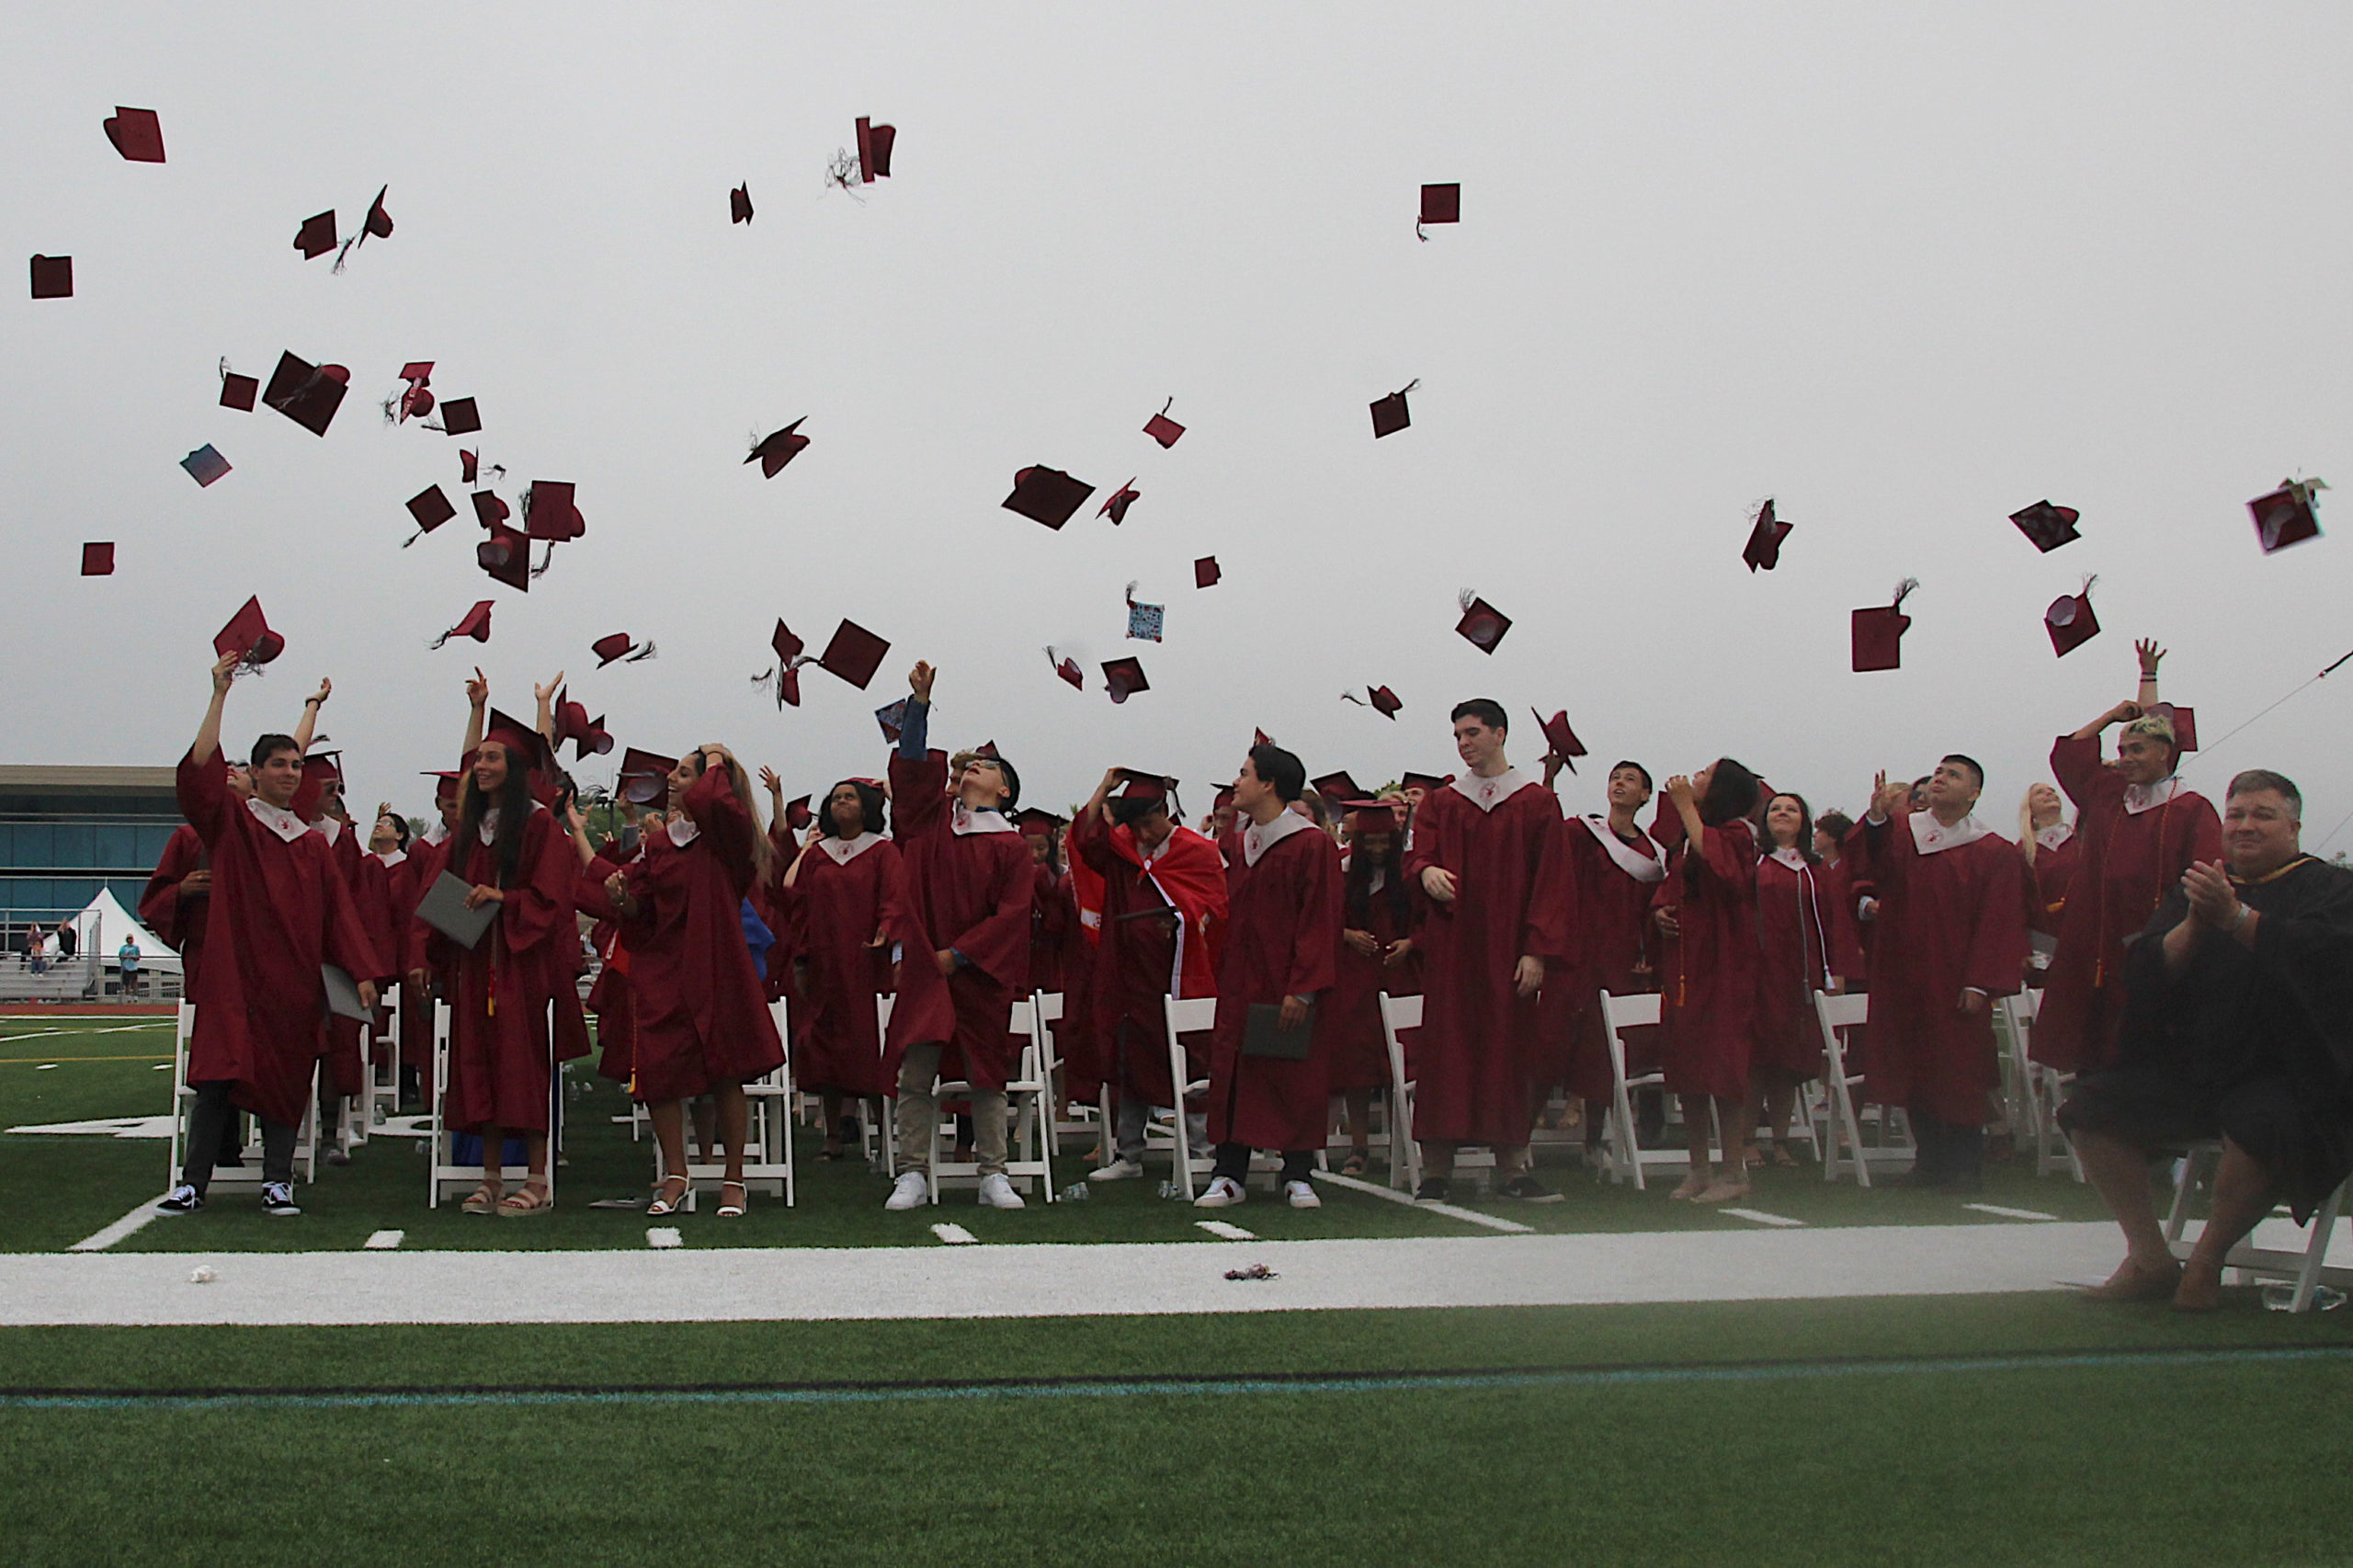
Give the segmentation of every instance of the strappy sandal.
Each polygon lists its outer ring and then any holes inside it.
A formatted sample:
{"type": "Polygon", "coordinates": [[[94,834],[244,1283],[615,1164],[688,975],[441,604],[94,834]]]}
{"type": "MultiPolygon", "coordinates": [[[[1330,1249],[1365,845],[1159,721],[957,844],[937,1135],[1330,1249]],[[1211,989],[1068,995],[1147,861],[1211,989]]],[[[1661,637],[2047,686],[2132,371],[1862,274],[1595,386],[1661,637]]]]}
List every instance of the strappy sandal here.
{"type": "Polygon", "coordinates": [[[681,1176],[666,1176],[657,1187],[656,1195],[648,1207],[647,1214],[656,1217],[667,1216],[683,1210],[690,1213],[694,1211],[695,1192],[690,1178],[681,1176]],[[668,1186],[674,1182],[681,1184],[683,1190],[675,1198],[667,1196],[668,1186]]]}
{"type": "Polygon", "coordinates": [[[551,1190],[545,1181],[527,1181],[517,1191],[503,1198],[495,1212],[500,1219],[532,1217],[551,1211],[554,1205],[551,1190]]]}
{"type": "Polygon", "coordinates": [[[1351,1176],[1361,1176],[1369,1168],[1369,1155],[1367,1152],[1359,1150],[1351,1152],[1341,1167],[1341,1174],[1351,1176]]]}
{"type": "Polygon", "coordinates": [[[1799,1168],[1802,1163],[1790,1150],[1786,1144],[1777,1142],[1773,1148],[1772,1165],[1778,1168],[1799,1168]]]}
{"type": "Polygon", "coordinates": [[[729,1180],[721,1182],[720,1189],[722,1200],[715,1213],[720,1218],[739,1218],[745,1216],[748,1200],[748,1187],[744,1182],[729,1180]],[[730,1187],[735,1189],[739,1195],[739,1199],[732,1203],[725,1199],[725,1194],[730,1187]]]}
{"type": "Polygon", "coordinates": [[[505,1195],[503,1183],[495,1184],[485,1180],[461,1203],[461,1212],[468,1214],[483,1215],[494,1213],[505,1195]]]}

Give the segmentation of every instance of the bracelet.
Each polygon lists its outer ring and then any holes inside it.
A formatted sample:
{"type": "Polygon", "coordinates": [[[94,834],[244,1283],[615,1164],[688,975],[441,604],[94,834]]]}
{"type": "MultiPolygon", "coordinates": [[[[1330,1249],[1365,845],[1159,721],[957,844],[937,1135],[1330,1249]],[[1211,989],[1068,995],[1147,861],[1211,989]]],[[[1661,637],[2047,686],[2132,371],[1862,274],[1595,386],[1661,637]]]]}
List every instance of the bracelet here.
{"type": "Polygon", "coordinates": [[[2238,915],[2228,930],[2229,934],[2235,936],[2242,930],[2253,912],[2250,907],[2242,902],[2239,905],[2238,915]]]}

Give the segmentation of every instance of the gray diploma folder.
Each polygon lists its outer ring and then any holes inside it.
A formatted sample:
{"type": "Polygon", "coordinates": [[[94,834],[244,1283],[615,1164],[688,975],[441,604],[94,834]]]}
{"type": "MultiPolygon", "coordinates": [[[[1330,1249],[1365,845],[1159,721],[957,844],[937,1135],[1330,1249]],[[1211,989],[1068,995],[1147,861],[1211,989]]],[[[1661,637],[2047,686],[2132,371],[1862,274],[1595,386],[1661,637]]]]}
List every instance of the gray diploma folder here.
{"type": "Polygon", "coordinates": [[[372,1022],[373,1013],[362,1002],[355,982],[348,972],[335,965],[322,965],[322,977],[327,1008],[331,1016],[365,1023],[372,1022]]]}
{"type": "Polygon", "coordinates": [[[439,874],[418,904],[415,916],[469,950],[476,947],[498,912],[498,904],[489,903],[469,910],[465,902],[472,890],[471,884],[445,870],[439,874]]]}

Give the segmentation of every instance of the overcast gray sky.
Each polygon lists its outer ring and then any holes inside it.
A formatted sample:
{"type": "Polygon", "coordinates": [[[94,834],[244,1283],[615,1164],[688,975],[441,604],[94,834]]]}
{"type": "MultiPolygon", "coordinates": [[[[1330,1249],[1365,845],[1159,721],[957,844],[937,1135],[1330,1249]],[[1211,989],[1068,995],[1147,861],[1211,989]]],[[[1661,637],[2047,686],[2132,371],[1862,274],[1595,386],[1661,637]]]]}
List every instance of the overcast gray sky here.
{"type": "MultiPolygon", "coordinates": [[[[1663,776],[1730,753],[1823,804],[1859,805],[1875,766],[1918,773],[1956,747],[1987,762],[1992,814],[2006,820],[2056,734],[2131,692],[2134,635],[2166,642],[2165,687],[2213,740],[2353,646],[2343,531],[2265,559],[2244,504],[2291,472],[2352,481],[2345,368],[2353,11],[2340,6],[26,6],[0,15],[0,220],[14,255],[73,255],[75,298],[8,303],[4,756],[18,762],[171,763],[200,716],[210,634],[256,591],[289,651],[232,698],[231,736],[287,725],[322,673],[358,797],[424,807],[417,769],[451,766],[474,662],[516,711],[557,667],[622,742],[666,752],[717,738],[806,791],[881,763],[872,720],[917,655],[939,663],[938,738],[998,741],[1042,805],[1075,801],[1113,761],[1222,780],[1259,725],[1323,771],[1453,770],[1446,709],[1473,694],[1568,712],[1599,764],[1631,754],[1663,776]],[[406,551],[405,498],[436,481],[463,507],[457,449],[475,444],[508,480],[570,479],[589,529],[524,597],[481,575],[466,516],[406,551]],[[895,644],[869,692],[809,669],[803,707],[782,714],[750,683],[779,615],[817,646],[848,615],[895,644]],[[324,440],[273,413],[219,409],[215,361],[263,377],[287,350],[351,368],[352,392],[324,440]],[[1037,462],[1143,494],[1120,529],[1085,511],[1059,534],[998,508],[1015,470],[1037,462]],[[378,417],[404,360],[433,359],[436,392],[478,398],[486,429],[462,441],[378,417]],[[1848,673],[1847,612],[1918,576],[1901,672],[1848,673]],[[381,184],[398,229],[335,275],[290,246],[299,221],[332,204],[347,233],[381,184]],[[860,114],[899,128],[893,171],[861,204],[822,182],[860,114]],[[2092,571],[2101,638],[2054,660],[2040,613],[2092,571]],[[160,110],[170,162],[124,163],[99,129],[118,103],[160,110]],[[2042,557],[2005,519],[2042,496],[2082,509],[2084,540],[2042,557]],[[1747,507],[1769,493],[1796,528],[1774,574],[1742,567],[1747,507]],[[805,414],[813,446],[772,482],[741,463],[751,438],[805,414]],[[1493,658],[1450,632],[1466,586],[1517,619],[1493,658]],[[1418,185],[1460,180],[1464,222],[1415,238],[1418,185]],[[659,658],[595,673],[587,642],[619,629],[657,641],[659,658]],[[1122,641],[1127,581],[1168,610],[1164,645],[1122,641]],[[1366,404],[1417,377],[1411,429],[1375,443],[1366,404]],[[490,644],[425,645],[480,597],[498,601],[490,644]],[[1114,708],[1094,666],[1132,652],[1154,689],[1114,708]],[[176,463],[210,441],[235,472],[200,490],[176,463]],[[1394,724],[1337,696],[1370,680],[1404,699],[1394,724]],[[1169,395],[1188,434],[1165,452],[1139,429],[1169,395]],[[78,578],[81,542],[119,541],[115,576],[78,578]],[[1049,642],[1088,665],[1084,695],[1051,675],[1049,642]],[[756,220],[730,227],[727,190],[748,180],[756,220]],[[1197,593],[1189,562],[1210,552],[1225,581],[1197,593]]],[[[2276,766],[2306,787],[2308,846],[2353,809],[2350,666],[2188,770],[2211,794],[2237,767],[2276,766]]],[[[1598,767],[1563,797],[1598,805],[1598,767]]]]}

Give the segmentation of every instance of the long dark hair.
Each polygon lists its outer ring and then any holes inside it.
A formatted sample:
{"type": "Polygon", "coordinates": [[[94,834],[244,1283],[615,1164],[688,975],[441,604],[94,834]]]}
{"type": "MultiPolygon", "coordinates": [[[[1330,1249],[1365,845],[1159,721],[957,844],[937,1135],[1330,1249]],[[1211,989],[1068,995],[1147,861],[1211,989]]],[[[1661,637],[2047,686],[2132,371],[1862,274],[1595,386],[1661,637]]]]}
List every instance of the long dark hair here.
{"type": "Polygon", "coordinates": [[[863,811],[862,832],[880,835],[884,828],[884,796],[880,789],[860,779],[847,778],[837,781],[825,794],[824,809],[819,817],[824,836],[840,837],[833,814],[834,798],[845,784],[856,790],[863,811]]]}
{"type": "MultiPolygon", "coordinates": [[[[1369,929],[1373,892],[1370,882],[1374,869],[1386,869],[1386,880],[1380,892],[1391,915],[1393,929],[1403,934],[1411,927],[1411,886],[1404,874],[1404,830],[1390,812],[1391,824],[1383,828],[1358,825],[1351,839],[1350,854],[1344,884],[1346,916],[1353,929],[1369,929]],[[1365,852],[1365,838],[1385,833],[1390,844],[1386,856],[1377,862],[1365,852]]],[[[1358,820],[1368,813],[1357,812],[1358,820]]]]}
{"type": "MultiPolygon", "coordinates": [[[[1814,823],[1810,805],[1804,798],[1793,791],[1783,790],[1775,792],[1766,802],[1768,811],[1772,801],[1785,798],[1794,801],[1800,808],[1801,821],[1797,836],[1792,847],[1796,848],[1809,866],[1821,865],[1821,858],[1813,846],[1814,823]]],[[[1769,826],[1765,836],[1768,851],[1779,846],[1770,845],[1769,826]]]]}
{"type": "MultiPolygon", "coordinates": [[[[1759,807],[1762,786],[1756,775],[1734,759],[1721,757],[1713,764],[1708,790],[1699,806],[1702,827],[1727,828],[1733,823],[1745,823],[1759,807]]],[[[1686,891],[1697,889],[1704,858],[1699,844],[1687,843],[1683,847],[1683,869],[1686,891]]],[[[1751,847],[1756,846],[1752,827],[1751,847]]]]}
{"type": "Polygon", "coordinates": [[[486,795],[475,783],[469,768],[457,840],[464,855],[470,858],[472,846],[479,842],[480,826],[489,810],[498,810],[499,818],[493,843],[497,888],[512,887],[520,862],[525,829],[532,802],[529,789],[529,761],[501,743],[506,757],[506,777],[495,794],[486,795]]]}

